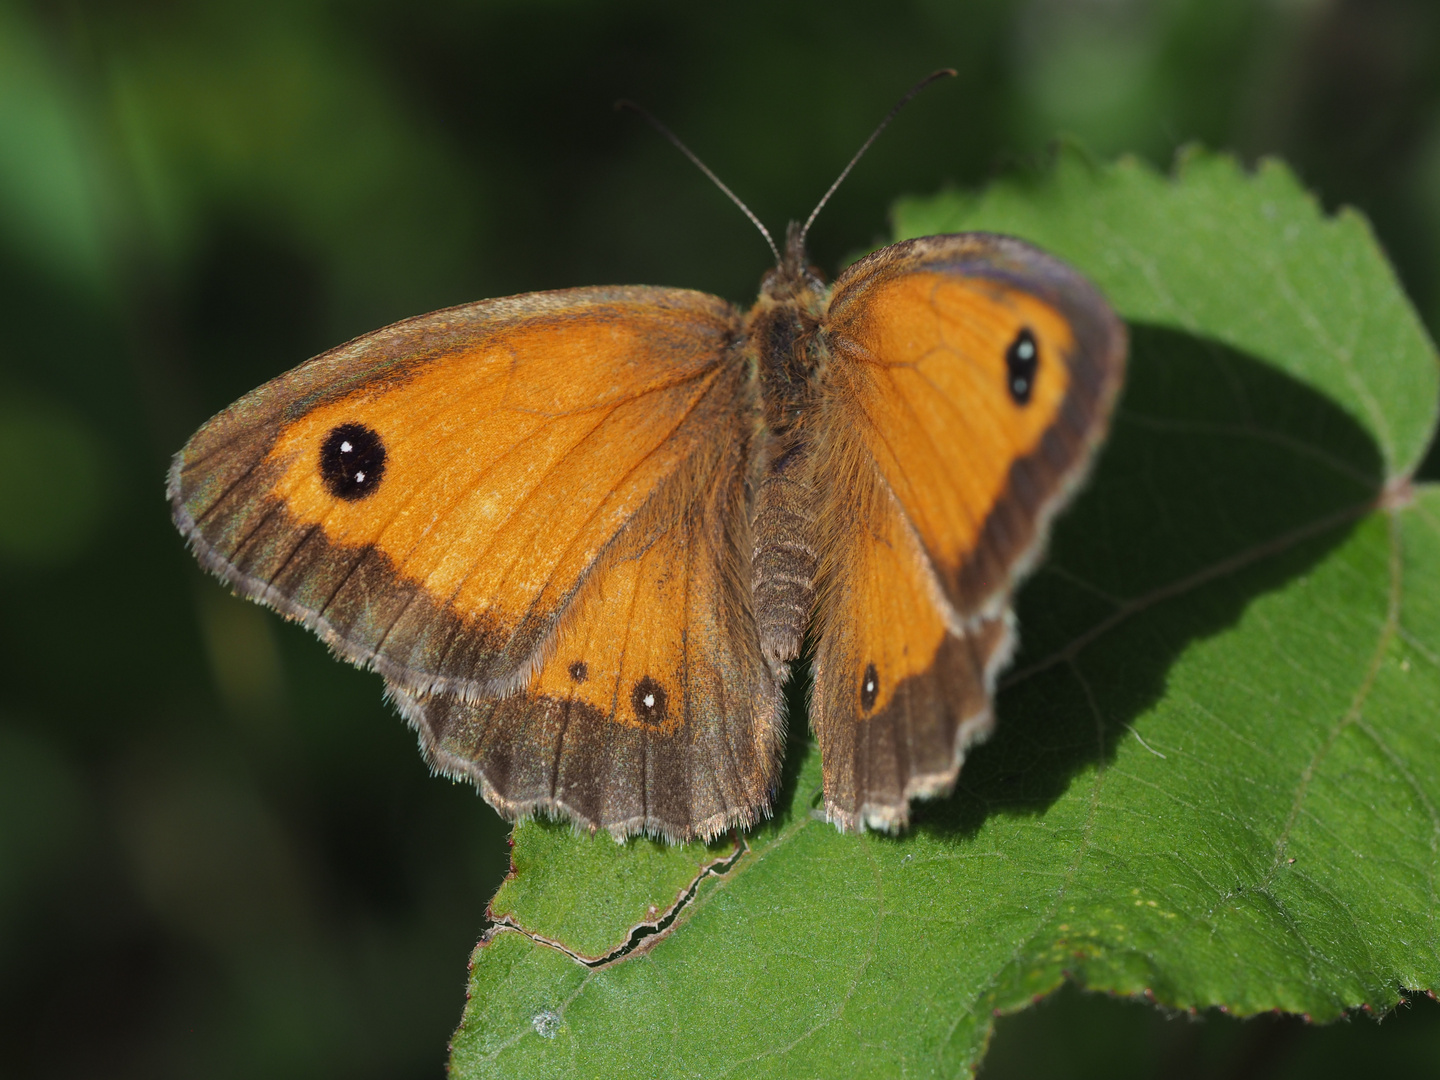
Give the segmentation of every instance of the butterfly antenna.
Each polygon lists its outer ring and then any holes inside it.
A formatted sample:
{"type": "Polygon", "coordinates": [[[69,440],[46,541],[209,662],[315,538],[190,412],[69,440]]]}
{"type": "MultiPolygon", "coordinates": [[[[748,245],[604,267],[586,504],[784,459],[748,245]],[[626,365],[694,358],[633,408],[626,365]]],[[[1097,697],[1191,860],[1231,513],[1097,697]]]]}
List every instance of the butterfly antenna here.
{"type": "Polygon", "coordinates": [[[872,144],[892,121],[902,108],[923,90],[933,83],[943,78],[955,76],[957,70],[948,68],[936,71],[923,79],[910,89],[892,108],[856,153],[822,197],[801,228],[798,240],[802,246],[806,235],[817,216],[872,144]]]}
{"type": "Polygon", "coordinates": [[[781,264],[781,256],[771,234],[761,221],[736,194],[715,175],[679,138],[654,116],[642,107],[631,101],[623,99],[615,103],[616,110],[628,110],[638,114],[678,149],[696,166],[735,204],[756,227],[760,231],[776,260],[777,266],[781,264]]]}

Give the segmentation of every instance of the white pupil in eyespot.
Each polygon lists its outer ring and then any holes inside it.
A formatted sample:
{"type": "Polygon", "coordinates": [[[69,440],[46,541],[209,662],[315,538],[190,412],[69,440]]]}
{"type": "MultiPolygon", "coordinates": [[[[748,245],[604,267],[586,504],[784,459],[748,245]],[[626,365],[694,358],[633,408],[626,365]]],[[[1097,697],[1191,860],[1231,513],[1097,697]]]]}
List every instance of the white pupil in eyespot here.
{"type": "Polygon", "coordinates": [[[1035,355],[1035,348],[1031,340],[1025,339],[1018,344],[1016,352],[1018,357],[1022,360],[1029,360],[1035,355]]]}
{"type": "Polygon", "coordinates": [[[342,441],[340,448],[341,453],[348,453],[353,451],[353,445],[348,441],[342,441]]]}
{"type": "Polygon", "coordinates": [[[365,479],[365,475],[364,471],[357,471],[355,478],[356,483],[363,483],[365,479]]]}
{"type": "Polygon", "coordinates": [[[643,699],[644,705],[648,708],[653,708],[655,703],[655,698],[653,694],[647,694],[643,699]]]}

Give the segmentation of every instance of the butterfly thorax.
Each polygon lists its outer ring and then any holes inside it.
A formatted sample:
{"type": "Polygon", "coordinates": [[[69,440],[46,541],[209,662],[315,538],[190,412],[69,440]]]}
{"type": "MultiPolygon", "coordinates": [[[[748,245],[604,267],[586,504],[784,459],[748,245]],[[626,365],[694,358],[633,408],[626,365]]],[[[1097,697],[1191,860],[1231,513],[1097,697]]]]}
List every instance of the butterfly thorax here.
{"type": "Polygon", "coordinates": [[[813,601],[817,559],[810,461],[813,446],[805,420],[812,415],[815,386],[826,359],[820,329],[829,291],[818,272],[808,265],[798,228],[791,223],[784,260],[762,280],[760,295],[745,321],[745,337],[758,371],[764,420],[759,486],[755,505],[752,592],[763,654],[778,675],[798,654],[813,601]]]}
{"type": "Polygon", "coordinates": [[[809,266],[797,225],[792,222],[788,233],[785,257],[763,277],[758,299],[745,320],[745,338],[754,355],[761,383],[766,425],[771,435],[783,435],[802,423],[813,384],[824,359],[818,332],[830,291],[816,267],[809,266]]]}

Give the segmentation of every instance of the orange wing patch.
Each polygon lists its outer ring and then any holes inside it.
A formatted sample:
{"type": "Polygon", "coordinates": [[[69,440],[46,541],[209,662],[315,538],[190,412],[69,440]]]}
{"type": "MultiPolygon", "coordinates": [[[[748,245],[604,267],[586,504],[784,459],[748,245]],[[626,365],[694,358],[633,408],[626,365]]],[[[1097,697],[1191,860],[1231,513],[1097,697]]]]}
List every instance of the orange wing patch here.
{"type": "Polygon", "coordinates": [[[834,327],[831,344],[841,353],[865,365],[870,387],[857,397],[880,469],[905,504],[928,550],[942,563],[954,565],[975,545],[988,512],[1003,492],[1013,460],[1031,453],[1056,418],[1070,385],[1064,358],[1074,347],[1069,328],[1056,310],[1032,297],[1006,292],[997,283],[957,281],[935,273],[917,273],[886,282],[873,292],[862,320],[834,327]],[[1006,352],[1028,329],[1039,361],[1025,404],[1018,404],[1010,391],[1006,352]]]}
{"type": "Polygon", "coordinates": [[[824,639],[832,648],[828,657],[846,656],[843,664],[827,662],[827,685],[833,681],[833,694],[849,697],[843,707],[862,722],[888,708],[898,685],[906,679],[926,673],[932,666],[947,629],[932,591],[926,587],[924,555],[889,494],[876,484],[855,512],[860,535],[849,550],[850,559],[832,570],[838,579],[836,591],[844,600],[836,606],[844,612],[843,623],[827,624],[824,639]]]}
{"type": "Polygon", "coordinates": [[[360,392],[315,410],[283,431],[267,458],[283,467],[272,491],[296,521],[318,524],[332,542],[348,546],[372,545],[387,555],[398,570],[464,618],[493,616],[512,626],[532,607],[554,612],[607,542],[694,448],[696,431],[673,438],[717,380],[719,365],[699,376],[681,370],[670,383],[627,387],[627,398],[615,400],[626,361],[646,351],[644,325],[624,328],[570,319],[559,336],[549,327],[513,335],[443,358],[399,387],[360,392]],[[385,452],[384,476],[368,496],[349,502],[329,491],[318,458],[328,433],[347,423],[373,430],[385,452]],[[516,367],[522,374],[541,367],[547,377],[541,385],[517,385],[516,367]],[[572,371],[580,387],[563,385],[572,371]]]}
{"type": "Polygon", "coordinates": [[[686,601],[687,567],[674,565],[675,545],[667,543],[654,545],[632,557],[618,559],[594,584],[584,605],[557,635],[555,650],[527,691],[559,700],[583,701],[612,721],[670,735],[678,730],[685,712],[686,601]]]}
{"type": "Polygon", "coordinates": [[[482,694],[516,686],[597,561],[649,499],[747,405],[743,372],[727,352],[737,330],[734,310],[710,297],[676,290],[626,289],[544,294],[443,312],[366,337],[270,383],[207,425],[178,457],[171,484],[177,519],[210,565],[244,591],[314,625],[344,656],[373,665],[404,688],[482,694]]]}

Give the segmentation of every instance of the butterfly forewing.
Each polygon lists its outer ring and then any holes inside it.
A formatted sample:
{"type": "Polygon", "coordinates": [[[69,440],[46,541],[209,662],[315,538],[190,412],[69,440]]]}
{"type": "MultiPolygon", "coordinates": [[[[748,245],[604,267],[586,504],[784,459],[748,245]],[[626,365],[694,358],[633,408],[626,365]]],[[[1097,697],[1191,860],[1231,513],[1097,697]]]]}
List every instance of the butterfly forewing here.
{"type": "Polygon", "coordinates": [[[829,370],[827,432],[851,431],[902,505],[956,610],[965,616],[995,611],[1011,589],[1013,575],[1038,552],[1049,518],[1083,474],[1092,449],[1102,439],[1124,368],[1125,329],[1093,286],[1067,265],[1021,241],[982,233],[924,238],[888,247],[851,267],[836,283],[826,321],[827,343],[835,358],[829,370]]]}
{"type": "Polygon", "coordinates": [[[721,300],[679,289],[578,289],[485,302],[409,320],[325,354],[252,393],[202,428],[175,460],[169,485],[174,516],[203,561],[237,589],[311,625],[346,658],[374,667],[404,690],[484,696],[518,686],[592,570],[628,525],[746,405],[734,387],[736,312],[721,300]]]}

